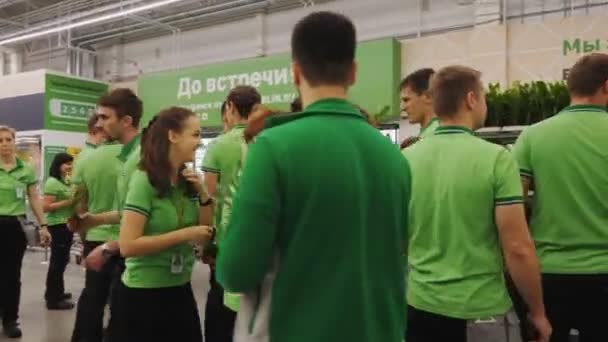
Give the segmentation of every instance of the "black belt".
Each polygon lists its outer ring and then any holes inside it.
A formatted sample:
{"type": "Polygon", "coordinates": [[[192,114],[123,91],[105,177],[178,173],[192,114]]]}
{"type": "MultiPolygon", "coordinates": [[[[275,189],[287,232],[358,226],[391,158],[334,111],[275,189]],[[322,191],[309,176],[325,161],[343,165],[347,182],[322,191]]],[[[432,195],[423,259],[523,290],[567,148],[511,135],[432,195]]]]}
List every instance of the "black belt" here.
{"type": "Polygon", "coordinates": [[[24,217],[23,215],[13,216],[4,215],[0,215],[0,220],[4,221],[8,221],[19,220],[20,218],[24,217]]]}

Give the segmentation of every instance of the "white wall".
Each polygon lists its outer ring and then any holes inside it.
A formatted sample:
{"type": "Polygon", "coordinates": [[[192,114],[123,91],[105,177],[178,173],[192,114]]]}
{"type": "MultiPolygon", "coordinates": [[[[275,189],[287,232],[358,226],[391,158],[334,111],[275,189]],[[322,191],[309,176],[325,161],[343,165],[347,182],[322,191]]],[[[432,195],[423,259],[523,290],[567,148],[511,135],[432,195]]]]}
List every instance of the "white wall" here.
{"type": "MultiPolygon", "coordinates": [[[[173,49],[173,36],[167,36],[103,49],[99,51],[97,76],[106,80],[128,78],[138,74],[170,69],[174,67],[184,67],[254,57],[263,54],[269,55],[288,51],[291,31],[296,22],[312,10],[329,10],[341,12],[351,17],[357,27],[359,40],[369,40],[390,37],[399,37],[416,34],[419,28],[426,31],[452,28],[472,24],[475,19],[475,9],[473,5],[459,6],[455,0],[431,0],[429,10],[418,15],[418,1],[390,0],[337,0],[309,7],[263,15],[264,25],[260,25],[260,18],[254,17],[239,21],[187,32],[181,34],[180,50],[173,49]]],[[[499,0],[488,0],[487,3],[498,5],[499,0]]]]}
{"type": "Polygon", "coordinates": [[[35,70],[37,71],[26,72],[15,74],[0,76],[0,99],[42,93],[45,91],[45,70],[35,70]]]}

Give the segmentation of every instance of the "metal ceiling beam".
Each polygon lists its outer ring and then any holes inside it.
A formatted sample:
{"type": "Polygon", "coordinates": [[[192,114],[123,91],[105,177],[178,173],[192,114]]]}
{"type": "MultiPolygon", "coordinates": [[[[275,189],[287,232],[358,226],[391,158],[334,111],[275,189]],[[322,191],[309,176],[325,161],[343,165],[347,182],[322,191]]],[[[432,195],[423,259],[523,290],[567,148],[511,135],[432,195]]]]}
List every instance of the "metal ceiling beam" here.
{"type": "Polygon", "coordinates": [[[4,23],[10,25],[22,27],[25,27],[28,26],[23,23],[17,22],[12,20],[1,18],[0,19],[0,23],[4,23]]]}
{"type": "Polygon", "coordinates": [[[99,7],[90,11],[82,12],[69,16],[63,17],[59,19],[30,27],[19,31],[0,36],[0,40],[10,38],[21,35],[46,29],[50,27],[55,27],[84,18],[107,12],[144,1],[145,0],[129,0],[125,1],[122,1],[115,4],[99,7]]]}
{"type": "MultiPolygon", "coordinates": [[[[199,20],[222,15],[226,15],[235,12],[257,10],[263,8],[268,5],[268,0],[261,0],[248,5],[230,8],[224,10],[201,14],[176,21],[171,22],[174,26],[176,22],[181,22],[186,20],[190,21],[195,20],[199,20]]],[[[101,41],[119,37],[125,35],[125,31],[113,34],[107,35],[103,35],[93,38],[85,40],[82,40],[83,37],[76,37],[74,42],[77,42],[77,45],[86,45],[101,41]]],[[[135,29],[121,28],[122,31],[126,30],[130,34],[141,32],[150,29],[147,27],[143,28],[135,29]]]]}
{"type": "MultiPolygon", "coordinates": [[[[244,5],[260,3],[266,3],[266,0],[238,0],[229,2],[205,7],[200,9],[187,12],[188,13],[180,13],[154,19],[158,22],[167,23],[172,26],[175,26],[173,19],[189,15],[189,18],[196,17],[192,15],[201,12],[205,14],[212,14],[221,13],[226,10],[231,9],[239,9],[244,5]]],[[[142,31],[138,28],[143,25],[139,23],[136,24],[120,27],[102,32],[98,32],[75,37],[73,40],[76,42],[88,41],[92,39],[97,40],[95,37],[99,37],[109,33],[110,36],[114,37],[116,32],[129,31],[135,30],[142,31]]]]}

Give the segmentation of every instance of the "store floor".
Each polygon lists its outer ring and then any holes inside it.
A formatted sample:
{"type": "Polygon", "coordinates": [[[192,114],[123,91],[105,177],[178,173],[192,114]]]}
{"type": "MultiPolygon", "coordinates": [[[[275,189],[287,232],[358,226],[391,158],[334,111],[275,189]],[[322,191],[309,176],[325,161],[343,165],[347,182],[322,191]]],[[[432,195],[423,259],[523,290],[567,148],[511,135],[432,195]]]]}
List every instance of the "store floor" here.
{"type": "MultiPolygon", "coordinates": [[[[22,289],[20,319],[23,336],[20,340],[9,339],[0,334],[0,342],[16,341],[27,342],[66,342],[70,340],[76,313],[76,309],[68,311],[47,311],[43,298],[45,287],[47,265],[43,263],[45,259],[44,253],[37,251],[27,251],[22,271],[22,289]]],[[[195,268],[193,279],[193,286],[198,303],[201,319],[204,319],[204,309],[206,298],[206,294],[209,288],[208,281],[209,274],[207,266],[199,263],[195,268]]],[[[73,293],[76,301],[79,297],[84,285],[84,269],[75,263],[72,258],[65,275],[65,283],[66,291],[73,293]]]]}

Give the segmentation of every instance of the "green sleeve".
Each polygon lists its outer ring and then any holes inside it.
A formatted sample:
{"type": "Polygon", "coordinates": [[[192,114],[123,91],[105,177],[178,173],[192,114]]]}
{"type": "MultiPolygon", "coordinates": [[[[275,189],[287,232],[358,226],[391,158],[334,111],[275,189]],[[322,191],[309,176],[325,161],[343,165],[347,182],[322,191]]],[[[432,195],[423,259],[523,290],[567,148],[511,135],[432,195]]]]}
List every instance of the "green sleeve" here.
{"type": "Polygon", "coordinates": [[[128,187],[124,209],[138,213],[147,217],[149,216],[152,208],[152,200],[154,197],[154,189],[150,184],[147,175],[144,171],[138,170],[133,173],[128,187]]]}
{"type": "Polygon", "coordinates": [[[529,134],[529,129],[525,129],[520,135],[516,141],[513,150],[516,159],[519,166],[519,171],[521,175],[531,178],[533,177],[533,172],[531,162],[530,153],[529,134]]]}
{"type": "Polygon", "coordinates": [[[228,292],[242,293],[251,289],[259,284],[268,270],[275,247],[281,199],[280,182],[278,167],[268,141],[261,135],[250,148],[248,153],[233,207],[232,215],[223,242],[219,247],[217,266],[218,280],[228,292]]]}
{"type": "Polygon", "coordinates": [[[56,180],[52,177],[49,176],[49,177],[44,184],[43,191],[44,195],[55,196],[59,196],[61,191],[61,190],[58,185],[56,180]]]}
{"type": "Polygon", "coordinates": [[[74,166],[72,174],[71,181],[73,185],[79,185],[83,183],[83,170],[82,172],[83,166],[83,158],[81,157],[77,157],[74,163],[74,166]]]}
{"type": "Polygon", "coordinates": [[[220,173],[221,167],[220,169],[219,157],[221,154],[221,144],[218,144],[216,140],[210,144],[203,160],[202,166],[202,170],[206,172],[220,173]]]}
{"type": "Polygon", "coordinates": [[[510,152],[503,148],[499,153],[494,166],[494,200],[496,205],[506,205],[519,203],[523,203],[523,191],[521,181],[516,162],[510,152]]]}
{"type": "Polygon", "coordinates": [[[26,167],[27,167],[27,171],[24,180],[25,183],[28,187],[37,183],[38,183],[38,180],[34,169],[28,164],[26,167]]]}

